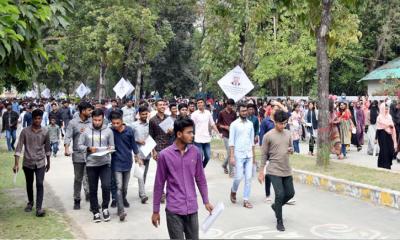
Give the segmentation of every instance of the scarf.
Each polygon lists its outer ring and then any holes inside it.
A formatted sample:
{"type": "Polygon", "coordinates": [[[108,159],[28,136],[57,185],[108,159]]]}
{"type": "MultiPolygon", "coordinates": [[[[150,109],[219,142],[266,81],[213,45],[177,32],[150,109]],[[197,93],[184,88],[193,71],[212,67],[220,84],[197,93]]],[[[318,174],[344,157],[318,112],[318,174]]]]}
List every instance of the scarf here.
{"type": "Polygon", "coordinates": [[[380,130],[384,130],[389,134],[391,135],[393,140],[395,150],[397,147],[397,141],[396,130],[395,130],[393,121],[391,115],[388,113],[386,113],[385,104],[386,103],[382,103],[379,108],[381,109],[377,118],[377,129],[380,130]],[[392,128],[389,127],[392,126],[392,128]]]}

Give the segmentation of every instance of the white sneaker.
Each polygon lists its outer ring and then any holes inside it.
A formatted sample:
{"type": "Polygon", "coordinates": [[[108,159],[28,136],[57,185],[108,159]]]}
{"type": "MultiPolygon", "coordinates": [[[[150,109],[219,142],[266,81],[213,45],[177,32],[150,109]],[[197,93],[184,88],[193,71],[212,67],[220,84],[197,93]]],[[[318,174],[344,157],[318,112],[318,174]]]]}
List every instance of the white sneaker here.
{"type": "Polygon", "coordinates": [[[101,220],[100,213],[95,213],[93,217],[93,221],[96,223],[101,222],[101,220]]]}
{"type": "Polygon", "coordinates": [[[108,209],[103,209],[102,214],[103,212],[103,220],[106,222],[110,221],[110,215],[108,209]]]}
{"type": "Polygon", "coordinates": [[[265,202],[268,203],[272,203],[272,198],[269,196],[265,198],[265,202]]]}
{"type": "Polygon", "coordinates": [[[289,205],[295,205],[296,201],[296,200],[292,198],[293,199],[291,199],[286,203],[289,205]]]}

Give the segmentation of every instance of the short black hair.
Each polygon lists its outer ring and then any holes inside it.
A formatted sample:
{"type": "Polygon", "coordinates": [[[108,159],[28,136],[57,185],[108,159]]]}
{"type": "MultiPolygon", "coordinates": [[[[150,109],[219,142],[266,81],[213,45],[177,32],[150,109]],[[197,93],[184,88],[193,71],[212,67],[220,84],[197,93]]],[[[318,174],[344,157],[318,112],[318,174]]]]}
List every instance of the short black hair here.
{"type": "Polygon", "coordinates": [[[112,99],[111,102],[115,102],[117,103],[119,102],[115,99],[112,99]]]}
{"type": "Polygon", "coordinates": [[[240,108],[246,108],[247,110],[247,105],[243,103],[239,103],[237,106],[237,110],[240,111],[240,108]]]}
{"type": "Polygon", "coordinates": [[[256,110],[256,105],[252,103],[248,103],[247,106],[247,108],[252,108],[256,110]]]}
{"type": "Polygon", "coordinates": [[[226,102],[226,105],[235,105],[235,101],[234,100],[230,98],[230,100],[229,98],[226,102]]]}
{"type": "Polygon", "coordinates": [[[201,101],[205,102],[204,98],[197,98],[196,101],[197,102],[201,101]]]}
{"type": "Polygon", "coordinates": [[[140,113],[145,112],[147,112],[145,111],[149,112],[149,110],[147,106],[143,105],[139,106],[138,112],[140,113]]]}
{"type": "Polygon", "coordinates": [[[179,112],[182,108],[188,108],[188,105],[186,103],[182,103],[178,105],[178,108],[179,112]]]}
{"type": "Polygon", "coordinates": [[[120,111],[112,111],[110,114],[110,118],[111,120],[115,120],[119,119],[122,120],[122,115],[120,111]]]}
{"type": "Polygon", "coordinates": [[[32,111],[32,119],[35,119],[37,117],[42,117],[43,115],[43,111],[39,109],[34,109],[36,110],[32,111]]]}
{"type": "Polygon", "coordinates": [[[178,132],[183,132],[184,129],[188,127],[194,127],[194,123],[192,119],[188,118],[178,118],[174,123],[174,133],[176,138],[178,132]]]}
{"type": "Polygon", "coordinates": [[[101,109],[95,109],[92,113],[92,117],[103,116],[104,118],[104,111],[101,109]]]}
{"type": "Polygon", "coordinates": [[[191,102],[193,101],[189,102],[188,106],[189,105],[190,106],[191,105],[195,105],[195,102],[191,102]]]}
{"type": "Polygon", "coordinates": [[[155,101],[155,106],[158,106],[158,103],[161,102],[166,102],[162,99],[159,99],[155,101]]]}
{"type": "Polygon", "coordinates": [[[93,107],[90,103],[85,101],[81,101],[78,105],[78,109],[80,113],[89,108],[93,108],[93,107]]]}
{"type": "Polygon", "coordinates": [[[274,114],[274,121],[280,123],[282,123],[288,120],[288,114],[285,112],[281,110],[277,110],[274,114]]]}
{"type": "Polygon", "coordinates": [[[175,107],[177,107],[177,104],[175,103],[171,103],[169,106],[170,108],[175,107]]]}

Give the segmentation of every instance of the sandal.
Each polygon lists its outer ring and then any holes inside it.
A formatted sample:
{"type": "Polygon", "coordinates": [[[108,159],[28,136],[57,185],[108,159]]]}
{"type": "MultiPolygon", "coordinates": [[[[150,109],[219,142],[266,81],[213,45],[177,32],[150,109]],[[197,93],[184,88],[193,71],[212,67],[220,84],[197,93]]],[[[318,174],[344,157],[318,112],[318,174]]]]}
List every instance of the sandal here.
{"type": "Polygon", "coordinates": [[[230,198],[231,202],[235,204],[236,202],[236,193],[235,193],[231,191],[230,198]]]}
{"type": "Polygon", "coordinates": [[[252,209],[253,207],[253,205],[248,201],[244,201],[243,205],[245,208],[252,209]]]}

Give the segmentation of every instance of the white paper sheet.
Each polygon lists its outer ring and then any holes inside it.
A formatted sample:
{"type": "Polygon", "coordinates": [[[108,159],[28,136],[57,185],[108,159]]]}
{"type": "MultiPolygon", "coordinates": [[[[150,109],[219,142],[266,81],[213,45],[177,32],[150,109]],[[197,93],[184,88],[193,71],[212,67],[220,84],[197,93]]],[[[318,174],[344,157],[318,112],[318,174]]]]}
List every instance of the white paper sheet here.
{"type": "Polygon", "coordinates": [[[169,129],[173,129],[174,120],[171,118],[169,117],[167,118],[159,124],[160,128],[166,133],[167,133],[169,129]]]}
{"type": "Polygon", "coordinates": [[[16,186],[17,176],[18,172],[15,172],[13,178],[13,185],[16,186]]]}
{"type": "Polygon", "coordinates": [[[147,136],[149,137],[145,140],[145,144],[141,146],[140,147],[139,149],[141,153],[142,153],[144,157],[147,157],[155,147],[156,146],[156,142],[154,140],[151,136],[147,136]]]}
{"type": "Polygon", "coordinates": [[[134,177],[138,179],[143,179],[144,173],[144,166],[141,166],[137,163],[135,163],[134,166],[134,177]]]}
{"type": "Polygon", "coordinates": [[[203,232],[203,233],[207,233],[207,232],[212,226],[219,216],[220,216],[224,209],[225,208],[223,203],[221,202],[219,202],[213,210],[211,214],[203,221],[201,228],[203,232]]]}
{"type": "Polygon", "coordinates": [[[115,152],[115,150],[106,150],[104,151],[99,151],[91,154],[91,156],[101,157],[107,155],[107,154],[115,152]]]}

